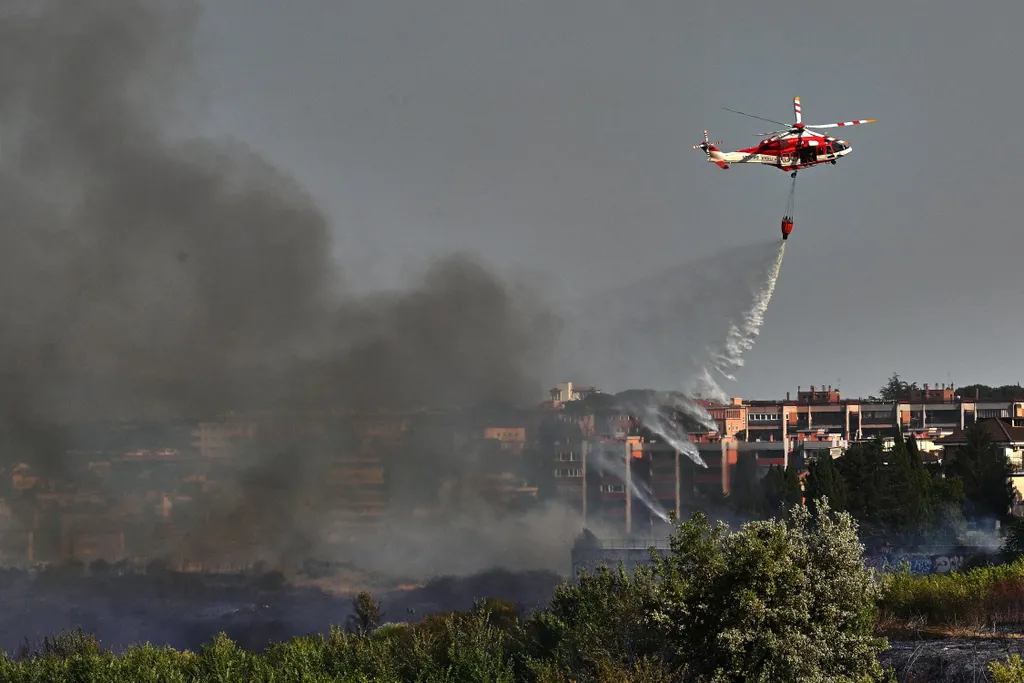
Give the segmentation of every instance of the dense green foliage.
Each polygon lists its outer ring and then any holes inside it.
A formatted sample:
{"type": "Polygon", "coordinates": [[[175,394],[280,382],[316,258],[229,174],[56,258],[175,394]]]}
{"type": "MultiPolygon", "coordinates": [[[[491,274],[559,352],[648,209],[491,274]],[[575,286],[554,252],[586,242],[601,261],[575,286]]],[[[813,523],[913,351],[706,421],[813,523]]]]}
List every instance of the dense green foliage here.
{"type": "Polygon", "coordinates": [[[862,563],[855,522],[848,514],[832,513],[822,501],[815,516],[800,505],[772,520],[752,522],[733,532],[699,514],[676,527],[666,560],[652,553],[654,563],[634,573],[603,568],[561,585],[549,606],[526,617],[499,600],[480,601],[471,612],[430,616],[417,624],[378,624],[381,609],[369,594],[355,597],[356,614],[346,629],[274,645],[260,653],[248,653],[222,635],[195,654],[144,645],[116,656],[82,633],[66,634],[16,658],[0,658],[0,681],[208,681],[479,682],[594,683],[611,681],[721,683],[746,681],[799,682],[878,680],[882,673],[877,657],[887,644],[873,634],[879,587],[862,563]]]}
{"type": "Polygon", "coordinates": [[[1011,385],[992,386],[981,384],[975,384],[963,386],[957,388],[957,393],[964,398],[976,398],[980,400],[995,401],[1012,401],[1019,400],[1024,397],[1024,390],[1019,383],[1011,385]]]}
{"type": "Polygon", "coordinates": [[[1014,471],[1006,457],[995,448],[983,430],[979,428],[972,428],[966,431],[967,442],[965,446],[956,449],[943,463],[946,476],[960,480],[963,486],[965,506],[965,513],[971,516],[989,516],[1003,520],[1007,519],[1013,500],[1013,489],[1010,479],[1014,471]]]}
{"type": "Polygon", "coordinates": [[[1008,521],[1014,494],[1009,478],[1013,470],[1006,456],[990,442],[982,428],[972,427],[966,431],[967,444],[953,449],[941,462],[925,463],[913,436],[906,440],[898,438],[888,450],[881,440],[852,443],[840,458],[820,457],[809,461],[802,491],[798,474],[793,467],[773,467],[758,481],[752,454],[741,454],[733,479],[733,494],[727,502],[738,512],[760,518],[772,517],[804,500],[813,509],[813,500],[826,497],[836,510],[849,512],[856,520],[865,536],[883,537],[891,543],[914,544],[926,536],[933,542],[956,543],[967,518],[1008,521]]]}
{"type": "Polygon", "coordinates": [[[947,574],[917,575],[904,571],[884,575],[881,582],[880,623],[893,623],[923,627],[927,626],[981,628],[989,627],[1001,623],[1019,623],[1024,617],[1024,559],[1012,563],[975,568],[967,571],[947,574]]]}
{"type": "Polygon", "coordinates": [[[994,683],[1024,683],[1024,661],[1019,654],[1011,654],[1002,662],[992,662],[989,666],[989,671],[992,675],[992,679],[994,683]]]}
{"type": "Polygon", "coordinates": [[[754,452],[740,453],[733,479],[732,492],[727,500],[733,509],[747,516],[758,518],[770,518],[782,515],[793,506],[801,503],[803,496],[799,475],[794,467],[771,466],[763,477],[759,478],[754,452]]]}
{"type": "Polygon", "coordinates": [[[878,399],[889,402],[908,399],[912,391],[918,391],[917,383],[908,383],[900,378],[899,373],[893,373],[889,378],[884,386],[880,389],[878,399]]]}

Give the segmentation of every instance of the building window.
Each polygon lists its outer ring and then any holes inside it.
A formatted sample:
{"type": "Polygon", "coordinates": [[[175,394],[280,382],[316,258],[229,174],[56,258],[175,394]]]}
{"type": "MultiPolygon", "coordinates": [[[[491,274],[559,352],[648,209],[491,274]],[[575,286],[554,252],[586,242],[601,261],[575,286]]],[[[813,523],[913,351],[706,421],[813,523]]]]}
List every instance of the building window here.
{"type": "Polygon", "coordinates": [[[622,493],[626,490],[623,484],[602,484],[600,487],[600,491],[604,493],[622,493]]]}
{"type": "Polygon", "coordinates": [[[762,422],[779,421],[779,413],[750,413],[747,419],[752,422],[762,422]]]}
{"type": "Polygon", "coordinates": [[[580,454],[573,452],[562,452],[558,454],[557,460],[563,462],[574,462],[580,460],[580,454]]]}
{"type": "Polygon", "coordinates": [[[583,474],[582,469],[556,469],[555,472],[555,476],[561,478],[581,477],[583,474]]]}

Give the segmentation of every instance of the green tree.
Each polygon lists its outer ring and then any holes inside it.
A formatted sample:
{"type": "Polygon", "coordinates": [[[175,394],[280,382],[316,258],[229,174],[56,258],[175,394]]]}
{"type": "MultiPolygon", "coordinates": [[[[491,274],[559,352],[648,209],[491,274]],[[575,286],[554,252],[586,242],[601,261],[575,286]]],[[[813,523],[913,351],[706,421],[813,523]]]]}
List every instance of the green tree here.
{"type": "Polygon", "coordinates": [[[534,613],[527,622],[526,630],[529,635],[529,654],[536,660],[548,662],[552,680],[599,681],[601,672],[610,669],[629,670],[646,661],[664,659],[666,644],[663,632],[649,617],[659,604],[658,590],[652,567],[639,566],[631,576],[621,565],[616,570],[601,566],[594,572],[580,572],[575,583],[563,583],[547,608],[534,613]]]}
{"type": "Polygon", "coordinates": [[[999,520],[1008,520],[1013,500],[1013,488],[1010,479],[1014,471],[1004,452],[996,447],[988,435],[982,423],[976,423],[965,431],[966,443],[954,450],[944,463],[946,476],[955,477],[961,480],[964,494],[963,513],[968,517],[993,517],[999,520]]]}
{"type": "Polygon", "coordinates": [[[915,437],[911,435],[906,441],[907,453],[911,467],[917,474],[923,499],[922,504],[923,526],[925,531],[931,535],[941,534],[949,537],[948,542],[957,542],[955,529],[961,528],[963,521],[962,510],[963,492],[962,483],[956,479],[948,479],[943,476],[942,468],[938,463],[926,464],[919,448],[915,437]]]}
{"type": "Polygon", "coordinates": [[[916,470],[923,470],[924,468],[923,458],[916,440],[915,436],[912,434],[906,439],[905,444],[909,461],[912,467],[916,470]]]}
{"type": "Polygon", "coordinates": [[[1010,522],[1007,527],[1007,532],[1001,549],[1004,562],[1010,563],[1016,561],[1024,556],[1024,519],[1019,518],[1010,522]]]}
{"type": "Polygon", "coordinates": [[[772,466],[762,480],[762,492],[764,503],[765,514],[776,516],[785,514],[792,506],[802,503],[803,493],[800,478],[794,467],[791,465],[785,468],[778,466],[772,466]]]}
{"type": "Polygon", "coordinates": [[[815,499],[825,498],[835,510],[846,510],[846,486],[835,460],[829,455],[823,455],[811,462],[808,468],[808,475],[805,482],[805,496],[812,513],[816,513],[815,499]]]}
{"type": "Polygon", "coordinates": [[[910,392],[917,389],[916,383],[909,384],[901,379],[898,373],[894,372],[887,381],[885,385],[879,390],[879,397],[884,401],[890,402],[894,401],[903,400],[909,397],[910,392]]]}
{"type": "Polygon", "coordinates": [[[1000,401],[1011,401],[1020,400],[1024,395],[1024,389],[1019,383],[1012,385],[1004,385],[996,387],[980,384],[967,385],[959,388],[957,391],[960,395],[966,398],[977,398],[981,400],[1000,401]]]}
{"type": "Polygon", "coordinates": [[[884,456],[881,439],[851,444],[836,463],[845,484],[847,495],[847,510],[858,522],[864,531],[874,533],[882,529],[879,512],[883,498],[884,456]]]}
{"type": "Polygon", "coordinates": [[[364,635],[374,630],[381,622],[381,611],[380,604],[374,600],[369,592],[364,591],[357,594],[352,601],[354,612],[348,619],[348,627],[350,631],[360,635],[364,635]]]}
{"type": "Polygon", "coordinates": [[[713,683],[757,681],[865,681],[882,674],[877,656],[888,644],[872,635],[879,589],[863,563],[856,523],[848,513],[832,514],[826,501],[818,500],[818,514],[812,516],[806,506],[794,506],[787,520],[750,522],[733,534],[723,522],[713,527],[702,514],[677,527],[671,539],[671,551],[666,558],[655,557],[660,596],[651,618],[664,634],[672,661],[686,672],[685,680],[713,683]]]}
{"type": "Polygon", "coordinates": [[[736,511],[756,517],[762,513],[763,509],[764,498],[758,476],[756,458],[756,454],[752,452],[741,452],[738,456],[738,461],[733,475],[729,502],[736,511]]]}
{"type": "Polygon", "coordinates": [[[920,462],[915,466],[906,443],[901,435],[897,435],[892,449],[886,454],[879,488],[878,521],[887,532],[898,534],[919,533],[926,520],[926,502],[925,483],[921,476],[920,462]]]}

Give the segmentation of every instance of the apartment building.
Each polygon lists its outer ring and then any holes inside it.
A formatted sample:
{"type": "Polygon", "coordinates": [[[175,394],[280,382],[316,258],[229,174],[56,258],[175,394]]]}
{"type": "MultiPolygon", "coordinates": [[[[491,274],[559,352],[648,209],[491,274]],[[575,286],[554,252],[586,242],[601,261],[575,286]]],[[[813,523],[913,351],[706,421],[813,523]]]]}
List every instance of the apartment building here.
{"type": "MultiPolygon", "coordinates": [[[[686,516],[689,504],[726,495],[732,490],[732,477],[741,458],[752,458],[760,476],[771,467],[792,465],[802,472],[808,459],[840,456],[852,442],[880,439],[891,447],[897,437],[913,435],[922,451],[940,451],[975,421],[999,417],[1009,430],[1005,445],[1019,461],[1024,450],[1024,401],[987,401],[958,395],[953,387],[925,385],[904,400],[888,402],[871,399],[844,399],[833,386],[798,388],[794,399],[788,392],[784,400],[732,400],[727,404],[702,403],[717,425],[715,429],[690,435],[685,447],[669,444],[634,419],[606,408],[587,413],[578,409],[558,417],[566,427],[554,445],[552,466],[557,494],[588,520],[598,520],[627,534],[641,534],[660,517],[650,509],[686,516]]],[[[1024,464],[1021,475],[1014,482],[1024,496],[1024,464]]],[[[564,409],[556,402],[550,406],[557,413],[564,409]]]]}
{"type": "Polygon", "coordinates": [[[891,443],[897,435],[914,436],[923,450],[938,450],[942,439],[983,419],[995,417],[1024,420],[1024,401],[987,401],[958,395],[953,388],[943,385],[934,389],[926,383],[922,389],[911,393],[909,399],[889,402],[872,399],[843,399],[836,388],[811,386],[807,391],[798,387],[795,401],[789,394],[781,401],[743,401],[734,398],[733,412],[742,412],[745,420],[743,429],[737,432],[734,419],[729,425],[720,421],[719,427],[725,434],[738,434],[745,442],[785,442],[788,452],[829,450],[835,455],[850,443],[880,438],[891,443]]]}

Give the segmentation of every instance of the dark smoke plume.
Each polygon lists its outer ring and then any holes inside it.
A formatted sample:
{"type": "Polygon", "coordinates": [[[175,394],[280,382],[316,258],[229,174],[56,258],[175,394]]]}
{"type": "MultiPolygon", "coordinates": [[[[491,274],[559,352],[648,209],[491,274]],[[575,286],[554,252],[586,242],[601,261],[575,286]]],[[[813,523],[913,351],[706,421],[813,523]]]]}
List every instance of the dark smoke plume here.
{"type": "MultiPolygon", "coordinates": [[[[38,0],[0,11],[0,317],[0,421],[8,463],[30,461],[52,477],[70,476],[65,454],[78,446],[70,426],[88,421],[114,419],[214,419],[224,412],[256,409],[370,411],[514,404],[543,397],[539,374],[555,329],[553,319],[530,292],[501,282],[471,258],[457,255],[437,263],[409,290],[360,298],[344,295],[344,283],[331,258],[331,225],[317,206],[296,182],[241,143],[190,138],[174,132],[187,126],[195,81],[191,42],[199,13],[197,0],[38,0]]],[[[194,531],[210,546],[258,527],[280,553],[301,553],[316,544],[305,500],[327,494],[300,446],[272,430],[262,448],[247,456],[248,470],[232,482],[236,496],[214,504],[194,531]]]]}

